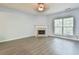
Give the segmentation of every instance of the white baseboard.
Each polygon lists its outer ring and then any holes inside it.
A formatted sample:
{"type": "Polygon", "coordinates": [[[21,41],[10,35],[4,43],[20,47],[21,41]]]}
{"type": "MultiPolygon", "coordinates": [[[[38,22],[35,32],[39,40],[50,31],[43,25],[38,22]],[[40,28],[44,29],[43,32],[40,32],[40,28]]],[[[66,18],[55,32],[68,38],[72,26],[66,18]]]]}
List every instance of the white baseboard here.
{"type": "Polygon", "coordinates": [[[69,38],[70,37],[61,36],[51,35],[51,37],[63,38],[67,40],[70,40],[79,41],[79,39],[75,38],[77,37],[73,38],[75,37],[69,38]]]}
{"type": "Polygon", "coordinates": [[[23,37],[18,37],[10,39],[6,39],[1,41],[0,42],[5,42],[9,41],[16,40],[23,38],[27,38],[32,37],[34,36],[21,36],[23,37]]]}
{"type": "MultiPolygon", "coordinates": [[[[23,38],[36,37],[33,35],[29,36],[24,36],[15,38],[3,40],[1,41],[0,42],[5,42],[15,40],[23,38]]],[[[62,36],[51,35],[49,36],[44,36],[47,37],[55,37],[67,39],[76,41],[79,41],[79,39],[73,38],[64,37],[62,36]],[[76,40],[74,40],[74,39],[75,39],[76,40]]]]}

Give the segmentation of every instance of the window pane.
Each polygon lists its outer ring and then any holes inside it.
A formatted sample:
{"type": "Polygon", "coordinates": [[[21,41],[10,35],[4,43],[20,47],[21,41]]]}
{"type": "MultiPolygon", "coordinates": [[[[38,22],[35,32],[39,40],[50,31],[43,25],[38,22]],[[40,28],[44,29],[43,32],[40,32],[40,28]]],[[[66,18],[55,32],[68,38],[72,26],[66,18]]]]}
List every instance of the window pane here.
{"type": "Polygon", "coordinates": [[[56,24],[53,25],[58,26],[62,26],[62,19],[57,19],[53,22],[56,24]]]}
{"type": "Polygon", "coordinates": [[[69,17],[71,18],[64,18],[63,21],[63,26],[73,26],[73,17],[69,17]]]}
{"type": "Polygon", "coordinates": [[[66,27],[66,29],[64,26],[63,30],[63,34],[66,35],[73,35],[73,27],[68,27],[70,28],[66,27]]]}
{"type": "Polygon", "coordinates": [[[56,31],[54,31],[56,35],[62,35],[62,27],[55,27],[54,30],[56,31]]]}

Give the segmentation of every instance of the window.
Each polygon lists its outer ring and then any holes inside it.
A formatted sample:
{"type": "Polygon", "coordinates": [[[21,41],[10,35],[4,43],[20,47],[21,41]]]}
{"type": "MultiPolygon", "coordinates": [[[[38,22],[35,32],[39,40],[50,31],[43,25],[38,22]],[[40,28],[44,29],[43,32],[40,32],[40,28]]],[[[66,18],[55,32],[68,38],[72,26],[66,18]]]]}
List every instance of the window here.
{"type": "Polygon", "coordinates": [[[71,18],[64,18],[63,21],[63,34],[66,35],[73,35],[73,17],[69,17],[71,18]]]}
{"type": "Polygon", "coordinates": [[[74,23],[74,18],[72,17],[66,17],[68,18],[64,18],[56,19],[54,21],[54,34],[57,35],[73,35],[73,31],[74,23]]]}
{"type": "Polygon", "coordinates": [[[54,28],[55,26],[54,31],[55,29],[55,34],[60,35],[62,35],[62,19],[56,19],[54,22],[55,24],[54,28]]]}

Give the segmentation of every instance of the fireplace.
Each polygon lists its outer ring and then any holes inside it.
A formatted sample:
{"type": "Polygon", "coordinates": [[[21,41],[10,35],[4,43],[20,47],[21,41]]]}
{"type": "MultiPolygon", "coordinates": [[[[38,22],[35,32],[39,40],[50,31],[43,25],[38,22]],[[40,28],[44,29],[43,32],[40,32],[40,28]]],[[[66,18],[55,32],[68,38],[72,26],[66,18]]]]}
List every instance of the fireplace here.
{"type": "Polygon", "coordinates": [[[38,30],[38,35],[45,35],[45,30],[38,30]]]}
{"type": "Polygon", "coordinates": [[[47,36],[47,26],[45,25],[36,25],[35,28],[35,32],[34,32],[36,37],[47,36]]]}

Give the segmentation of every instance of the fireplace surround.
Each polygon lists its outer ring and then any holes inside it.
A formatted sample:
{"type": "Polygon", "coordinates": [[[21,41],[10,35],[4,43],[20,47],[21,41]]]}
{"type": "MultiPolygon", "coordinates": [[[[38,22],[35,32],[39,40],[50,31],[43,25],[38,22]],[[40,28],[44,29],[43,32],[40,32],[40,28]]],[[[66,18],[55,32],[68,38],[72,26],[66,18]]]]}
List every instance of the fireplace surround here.
{"type": "Polygon", "coordinates": [[[36,25],[35,28],[35,36],[38,37],[43,36],[47,36],[47,26],[45,25],[36,25]]]}

